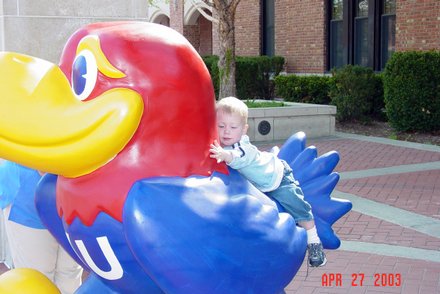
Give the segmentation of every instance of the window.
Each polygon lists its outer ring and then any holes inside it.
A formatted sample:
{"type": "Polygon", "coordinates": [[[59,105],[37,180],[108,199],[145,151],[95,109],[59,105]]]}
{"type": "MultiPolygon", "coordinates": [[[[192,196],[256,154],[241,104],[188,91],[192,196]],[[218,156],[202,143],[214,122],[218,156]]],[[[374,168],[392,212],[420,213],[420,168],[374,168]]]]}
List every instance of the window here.
{"type": "Polygon", "coordinates": [[[333,0],[332,11],[331,9],[330,32],[330,47],[334,50],[330,50],[330,61],[331,67],[340,67],[345,64],[345,60],[343,44],[343,5],[342,0],[333,0]]]}
{"type": "Polygon", "coordinates": [[[339,67],[348,64],[352,64],[371,67],[375,70],[382,70],[390,57],[395,50],[395,14],[396,0],[330,0],[329,35],[329,61],[328,68],[339,67]]]}
{"type": "Polygon", "coordinates": [[[386,0],[383,2],[383,6],[381,18],[382,29],[381,36],[381,69],[384,68],[387,61],[395,50],[395,43],[396,21],[396,17],[395,13],[396,9],[396,1],[386,0]]]}
{"type": "Polygon", "coordinates": [[[369,41],[368,34],[368,0],[356,0],[355,14],[354,21],[354,64],[364,66],[369,66],[368,53],[368,45],[369,41]]]}
{"type": "Polygon", "coordinates": [[[262,55],[272,56],[275,54],[274,37],[275,37],[274,30],[274,0],[263,0],[262,5],[262,17],[263,15],[262,23],[263,21],[262,28],[263,32],[262,33],[262,55]]]}

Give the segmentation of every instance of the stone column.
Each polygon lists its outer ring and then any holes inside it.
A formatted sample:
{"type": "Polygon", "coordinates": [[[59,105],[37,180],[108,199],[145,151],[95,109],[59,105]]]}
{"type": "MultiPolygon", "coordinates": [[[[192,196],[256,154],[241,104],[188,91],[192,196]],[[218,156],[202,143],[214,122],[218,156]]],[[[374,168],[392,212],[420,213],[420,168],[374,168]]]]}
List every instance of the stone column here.
{"type": "Polygon", "coordinates": [[[184,0],[170,0],[170,27],[177,31],[183,35],[183,31],[184,19],[183,20],[184,14],[184,0]]]}
{"type": "MultiPolygon", "coordinates": [[[[212,22],[212,54],[215,55],[219,55],[219,32],[219,26],[218,22],[212,22]]],[[[213,8],[212,15],[214,19],[218,19],[218,15],[216,10],[214,9],[213,8]]]]}

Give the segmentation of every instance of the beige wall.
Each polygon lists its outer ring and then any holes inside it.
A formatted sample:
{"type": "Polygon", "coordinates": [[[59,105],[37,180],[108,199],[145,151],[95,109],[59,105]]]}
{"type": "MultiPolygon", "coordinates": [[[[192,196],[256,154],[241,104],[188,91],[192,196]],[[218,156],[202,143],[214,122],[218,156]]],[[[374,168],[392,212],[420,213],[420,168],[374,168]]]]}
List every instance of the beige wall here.
{"type": "Polygon", "coordinates": [[[64,45],[70,35],[82,26],[88,23],[100,21],[108,21],[132,19],[141,20],[146,20],[147,6],[146,1],[140,0],[117,0],[113,1],[105,0],[40,0],[36,1],[30,0],[1,0],[2,9],[1,18],[3,27],[0,26],[1,51],[12,51],[30,55],[48,60],[52,62],[57,63],[64,45]]]}

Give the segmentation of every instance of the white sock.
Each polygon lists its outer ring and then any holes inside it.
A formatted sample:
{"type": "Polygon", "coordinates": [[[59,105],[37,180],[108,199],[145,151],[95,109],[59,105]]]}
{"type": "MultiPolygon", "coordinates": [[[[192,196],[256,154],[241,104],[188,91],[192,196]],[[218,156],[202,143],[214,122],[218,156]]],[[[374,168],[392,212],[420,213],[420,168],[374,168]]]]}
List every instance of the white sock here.
{"type": "Polygon", "coordinates": [[[317,243],[321,243],[321,241],[317,233],[316,227],[315,225],[312,229],[306,230],[307,236],[307,242],[308,244],[317,243]]]}

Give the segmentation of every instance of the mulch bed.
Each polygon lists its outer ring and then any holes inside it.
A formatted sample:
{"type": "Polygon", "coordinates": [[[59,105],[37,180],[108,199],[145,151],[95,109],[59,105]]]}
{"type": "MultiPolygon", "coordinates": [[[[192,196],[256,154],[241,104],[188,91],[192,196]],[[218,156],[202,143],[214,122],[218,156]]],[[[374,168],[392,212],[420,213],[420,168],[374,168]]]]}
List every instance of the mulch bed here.
{"type": "Polygon", "coordinates": [[[440,146],[440,131],[430,133],[410,132],[397,132],[389,126],[388,122],[373,121],[367,124],[359,122],[336,122],[336,131],[340,132],[351,133],[369,136],[373,136],[412,142],[435,145],[440,146]]]}

